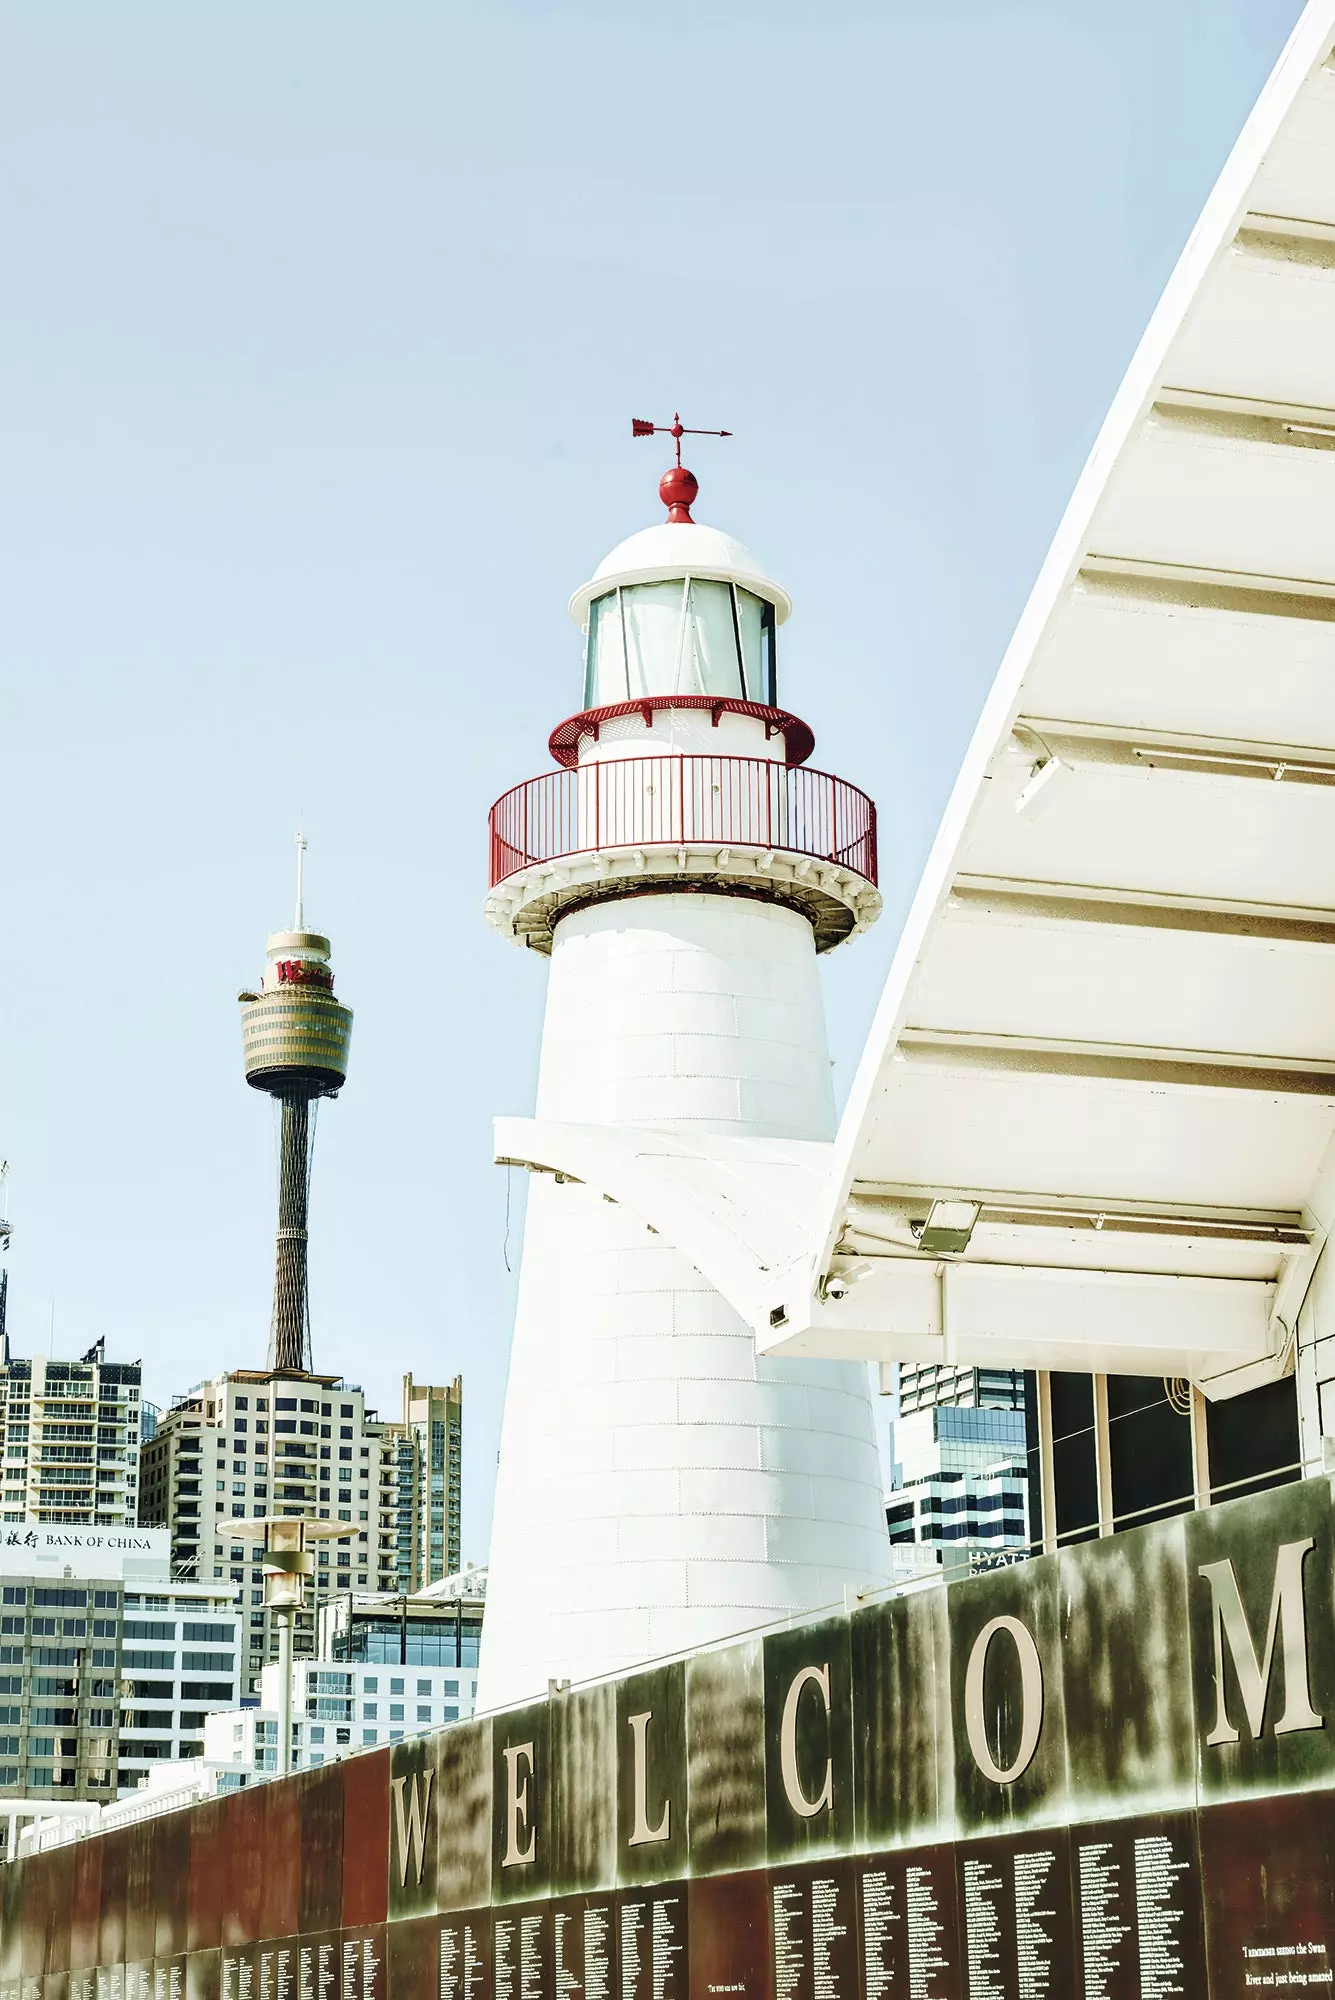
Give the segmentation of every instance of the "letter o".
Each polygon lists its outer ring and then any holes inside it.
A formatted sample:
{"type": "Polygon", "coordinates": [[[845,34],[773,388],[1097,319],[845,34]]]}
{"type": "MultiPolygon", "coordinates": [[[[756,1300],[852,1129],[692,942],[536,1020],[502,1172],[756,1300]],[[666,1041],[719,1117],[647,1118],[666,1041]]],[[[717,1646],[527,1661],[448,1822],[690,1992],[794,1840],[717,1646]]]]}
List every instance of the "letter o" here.
{"type": "Polygon", "coordinates": [[[998,1784],[1011,1784],[1027,1769],[1035,1753],[1042,1728],[1044,1691],[1042,1667],[1036,1644],[1028,1628],[1017,1618],[1004,1615],[989,1620],[975,1640],[966,1669],[964,1688],[965,1725],[968,1743],[978,1767],[986,1777],[998,1784]],[[1020,1664],[1022,1717],[1020,1742],[1014,1762],[1007,1768],[999,1767],[989,1745],[983,1706],[983,1679],[988,1650],[992,1640],[1001,1630],[1011,1635],[1020,1664]]]}

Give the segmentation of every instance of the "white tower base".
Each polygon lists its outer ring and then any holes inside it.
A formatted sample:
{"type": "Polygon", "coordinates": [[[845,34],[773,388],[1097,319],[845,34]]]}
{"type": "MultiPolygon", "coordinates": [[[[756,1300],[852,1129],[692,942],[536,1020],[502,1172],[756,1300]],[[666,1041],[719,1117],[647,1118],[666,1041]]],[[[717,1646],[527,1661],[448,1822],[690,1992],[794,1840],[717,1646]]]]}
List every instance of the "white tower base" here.
{"type": "MultiPolygon", "coordinates": [[[[862,1365],[758,1360],[747,1325],[678,1253],[595,1193],[542,1179],[531,1187],[502,1446],[478,1700],[490,1708],[544,1693],[549,1678],[591,1679],[841,1599],[844,1589],[889,1581],[890,1553],[866,1372],[862,1365]]],[[[708,893],[655,895],[600,903],[562,918],[554,938],[537,1107],[539,1117],[801,1139],[828,1139],[834,1119],[812,926],[797,912],[767,901],[708,893]]]]}

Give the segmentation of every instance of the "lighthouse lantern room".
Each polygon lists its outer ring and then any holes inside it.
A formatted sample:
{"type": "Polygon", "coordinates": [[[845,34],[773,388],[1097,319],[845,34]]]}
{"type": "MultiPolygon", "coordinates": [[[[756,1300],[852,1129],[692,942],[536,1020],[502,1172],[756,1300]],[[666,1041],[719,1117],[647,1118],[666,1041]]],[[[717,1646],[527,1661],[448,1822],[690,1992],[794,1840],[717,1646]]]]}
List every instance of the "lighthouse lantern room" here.
{"type": "MultiPolygon", "coordinates": [[[[736,539],[691,517],[698,483],[680,461],[680,420],[674,422],[678,459],[659,485],[669,518],[621,543],[570,601],[586,639],[583,707],[551,732],[554,769],[511,790],[492,808],[488,918],[497,930],[551,957],[536,1110],[542,1120],[797,1142],[830,1140],[835,1117],[816,957],[877,918],[875,807],[854,785],[809,767],[812,731],[778,703],[776,641],[791,601],[736,539]]],[[[890,1557],[866,1372],[860,1364],[759,1359],[750,1328],[693,1267],[626,1208],[571,1180],[541,1174],[531,1183],[499,1473],[478,1701],[493,1706],[542,1693],[549,1680],[596,1678],[887,1582],[890,1557]]]]}

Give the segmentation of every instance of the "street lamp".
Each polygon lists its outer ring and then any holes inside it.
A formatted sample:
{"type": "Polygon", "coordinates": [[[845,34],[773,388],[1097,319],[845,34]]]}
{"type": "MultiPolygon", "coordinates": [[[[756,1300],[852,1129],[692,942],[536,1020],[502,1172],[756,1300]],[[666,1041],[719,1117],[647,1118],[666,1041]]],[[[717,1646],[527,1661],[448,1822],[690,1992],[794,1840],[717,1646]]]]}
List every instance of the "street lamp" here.
{"type": "Polygon", "coordinates": [[[278,1639],[279,1699],[277,1774],[284,1775],[290,1772],[293,1693],[293,1630],[296,1611],[305,1604],[305,1578],[314,1572],[315,1562],[312,1544],[319,1540],[351,1539],[357,1530],[345,1524],[283,1516],[264,1516],[230,1523],[231,1533],[238,1539],[261,1543],[265,1606],[273,1613],[278,1639]]]}

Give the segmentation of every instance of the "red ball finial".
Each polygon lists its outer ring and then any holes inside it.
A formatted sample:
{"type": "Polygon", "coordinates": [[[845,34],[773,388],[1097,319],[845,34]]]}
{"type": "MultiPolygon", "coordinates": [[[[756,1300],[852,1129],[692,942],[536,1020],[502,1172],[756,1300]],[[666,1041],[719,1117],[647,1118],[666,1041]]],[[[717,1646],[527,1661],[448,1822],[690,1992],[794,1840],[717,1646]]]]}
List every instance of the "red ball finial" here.
{"type": "Polygon", "coordinates": [[[671,523],[693,524],[690,509],[698,494],[698,482],[690,470],[679,464],[670,468],[662,477],[659,487],[660,497],[668,509],[667,519],[671,523]]]}

